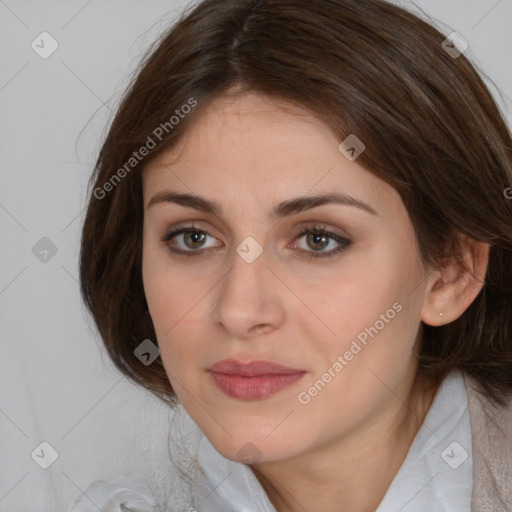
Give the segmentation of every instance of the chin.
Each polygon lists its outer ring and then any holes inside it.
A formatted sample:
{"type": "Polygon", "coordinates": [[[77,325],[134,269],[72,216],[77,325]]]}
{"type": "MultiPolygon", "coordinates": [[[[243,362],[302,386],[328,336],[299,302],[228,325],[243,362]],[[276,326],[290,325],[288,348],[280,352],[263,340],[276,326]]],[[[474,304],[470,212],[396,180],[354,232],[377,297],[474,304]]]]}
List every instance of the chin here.
{"type": "MultiPolygon", "coordinates": [[[[299,448],[290,443],[290,436],[285,444],[286,434],[284,430],[279,435],[276,433],[268,435],[271,430],[265,429],[251,429],[239,428],[238,430],[228,429],[232,437],[222,430],[222,434],[219,436],[203,431],[217,451],[224,457],[233,461],[248,464],[253,464],[271,462],[288,459],[298,454],[299,448]]],[[[304,444],[301,439],[301,443],[302,449],[304,444]]],[[[216,434],[220,434],[217,430],[216,434]]]]}

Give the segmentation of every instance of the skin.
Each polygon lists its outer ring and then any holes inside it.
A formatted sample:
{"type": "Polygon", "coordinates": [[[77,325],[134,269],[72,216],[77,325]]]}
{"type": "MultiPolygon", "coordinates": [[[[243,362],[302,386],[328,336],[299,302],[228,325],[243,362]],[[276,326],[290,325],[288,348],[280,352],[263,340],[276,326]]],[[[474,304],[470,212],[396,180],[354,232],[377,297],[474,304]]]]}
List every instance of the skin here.
{"type": "Polygon", "coordinates": [[[190,416],[222,455],[240,463],[250,441],[260,452],[251,467],[278,511],[375,511],[399,469],[433,399],[436,390],[417,390],[412,386],[417,367],[413,353],[421,321],[431,325],[447,324],[461,315],[480,291],[488,260],[488,246],[467,240],[465,258],[473,274],[459,272],[450,264],[438,272],[422,265],[411,221],[397,191],[355,162],[351,162],[337,149],[340,141],[322,121],[295,106],[247,92],[239,97],[219,97],[197,116],[178,145],[146,166],[143,176],[145,210],[143,240],[143,280],[149,311],[155,327],[162,360],[174,391],[190,416]],[[307,371],[302,380],[264,400],[245,401],[228,397],[217,389],[207,368],[226,357],[246,361],[264,359],[307,371]],[[298,402],[298,394],[308,390],[350,347],[358,334],[370,327],[397,301],[402,308],[307,405],[298,402]],[[298,197],[332,191],[347,193],[372,206],[377,216],[353,206],[328,204],[278,220],[270,220],[267,215],[276,203],[298,197]],[[201,195],[222,204],[221,217],[170,202],[146,206],[153,196],[164,190],[201,195]],[[308,252],[328,252],[341,245],[331,238],[318,245],[294,229],[319,224],[353,243],[334,257],[307,259],[308,252]],[[209,233],[198,245],[183,235],[164,243],[162,237],[183,221],[209,233]],[[250,235],[264,250],[254,262],[248,263],[234,250],[250,235]],[[190,251],[205,251],[193,259],[170,253],[169,246],[190,251]]]}

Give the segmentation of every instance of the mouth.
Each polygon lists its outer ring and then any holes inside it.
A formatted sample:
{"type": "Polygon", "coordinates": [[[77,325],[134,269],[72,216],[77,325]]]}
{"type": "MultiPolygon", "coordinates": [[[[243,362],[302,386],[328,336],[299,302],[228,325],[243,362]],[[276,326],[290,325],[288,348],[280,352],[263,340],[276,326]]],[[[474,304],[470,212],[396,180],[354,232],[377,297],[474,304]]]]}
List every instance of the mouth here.
{"type": "Polygon", "coordinates": [[[259,400],[267,398],[302,379],[306,372],[305,370],[291,368],[268,361],[253,361],[249,363],[243,363],[230,359],[213,364],[209,371],[217,388],[229,397],[242,400],[259,400]]]}

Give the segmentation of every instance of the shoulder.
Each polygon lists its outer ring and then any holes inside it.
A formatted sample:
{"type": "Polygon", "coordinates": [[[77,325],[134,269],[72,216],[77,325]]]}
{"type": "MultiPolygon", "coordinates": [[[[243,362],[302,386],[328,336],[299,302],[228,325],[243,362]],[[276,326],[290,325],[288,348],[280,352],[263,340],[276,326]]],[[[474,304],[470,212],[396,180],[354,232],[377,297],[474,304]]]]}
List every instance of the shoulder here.
{"type": "Polygon", "coordinates": [[[166,436],[166,445],[150,446],[143,445],[139,448],[145,457],[150,456],[149,466],[137,474],[131,473],[94,481],[77,497],[69,512],[139,512],[187,512],[193,508],[198,490],[196,483],[198,470],[197,452],[203,434],[179,405],[174,410],[168,426],[168,432],[166,436]]]}
{"type": "Polygon", "coordinates": [[[496,404],[485,396],[479,383],[471,377],[465,374],[464,378],[468,397],[468,405],[471,423],[473,462],[473,495],[472,510],[478,511],[509,512],[512,508],[512,398],[503,406],[496,404]]]}
{"type": "Polygon", "coordinates": [[[92,483],[78,496],[71,508],[70,512],[96,512],[101,509],[104,512],[157,512],[157,505],[155,500],[152,496],[149,488],[143,479],[138,478],[133,475],[126,475],[115,479],[103,480],[99,480],[92,483]]]}

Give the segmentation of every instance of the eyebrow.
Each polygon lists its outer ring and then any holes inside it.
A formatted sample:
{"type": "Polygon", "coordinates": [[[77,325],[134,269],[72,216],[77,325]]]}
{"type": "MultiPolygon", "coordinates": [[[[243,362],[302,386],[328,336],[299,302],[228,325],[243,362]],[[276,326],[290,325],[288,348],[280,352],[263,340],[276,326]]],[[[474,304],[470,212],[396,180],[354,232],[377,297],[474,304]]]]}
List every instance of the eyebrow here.
{"type": "MultiPolygon", "coordinates": [[[[348,194],[334,192],[310,196],[305,196],[284,201],[274,206],[269,215],[270,220],[288,217],[314,208],[328,204],[335,204],[355,207],[373,215],[380,216],[370,205],[348,194]]],[[[147,208],[162,203],[172,203],[218,216],[222,216],[222,206],[218,203],[212,200],[196,195],[187,193],[178,193],[170,191],[162,191],[155,195],[148,203],[147,208]]]]}

